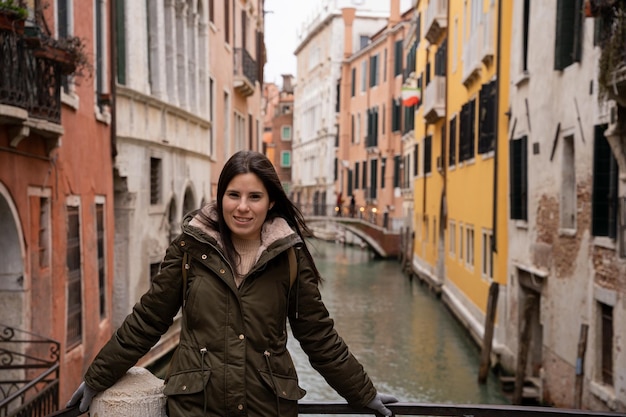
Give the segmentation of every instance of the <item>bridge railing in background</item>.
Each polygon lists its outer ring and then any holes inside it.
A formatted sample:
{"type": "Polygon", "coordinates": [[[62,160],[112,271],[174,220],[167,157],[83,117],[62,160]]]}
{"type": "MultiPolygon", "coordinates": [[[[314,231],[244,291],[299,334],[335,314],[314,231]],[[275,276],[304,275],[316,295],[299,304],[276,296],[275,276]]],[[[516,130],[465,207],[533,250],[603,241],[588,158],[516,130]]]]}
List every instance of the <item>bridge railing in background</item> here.
{"type": "MultiPolygon", "coordinates": [[[[111,388],[95,397],[91,406],[90,415],[101,417],[166,417],[165,406],[165,397],[163,393],[163,380],[156,377],[144,368],[134,367],[111,388]]],[[[468,404],[464,405],[446,404],[408,403],[400,402],[393,404],[389,404],[388,408],[396,415],[407,416],[454,416],[493,417],[579,417],[583,416],[602,417],[626,417],[624,413],[567,409],[544,407],[514,406],[504,405],[480,405],[468,404]]],[[[376,415],[371,409],[356,409],[343,402],[299,402],[299,415],[321,414],[360,415],[376,415]]],[[[72,408],[53,413],[46,417],[75,417],[81,414],[76,408],[72,408]]]]}
{"type": "Polygon", "coordinates": [[[390,217],[389,213],[385,211],[381,212],[375,207],[356,206],[353,210],[347,205],[340,206],[324,204],[303,204],[295,203],[303,214],[305,218],[320,217],[336,217],[356,219],[387,229],[398,231],[404,225],[405,219],[398,219],[390,217]]]}

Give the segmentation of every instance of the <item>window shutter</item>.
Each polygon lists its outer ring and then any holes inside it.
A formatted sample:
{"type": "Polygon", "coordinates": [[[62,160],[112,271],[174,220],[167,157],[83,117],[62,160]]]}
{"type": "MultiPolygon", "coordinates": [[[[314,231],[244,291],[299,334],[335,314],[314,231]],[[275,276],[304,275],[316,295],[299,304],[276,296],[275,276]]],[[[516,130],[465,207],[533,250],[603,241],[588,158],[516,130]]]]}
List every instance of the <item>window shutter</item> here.
{"type": "Polygon", "coordinates": [[[574,38],[575,12],[574,8],[577,0],[557,0],[556,28],[555,61],[554,69],[558,70],[562,70],[573,62],[574,44],[574,38]]]}

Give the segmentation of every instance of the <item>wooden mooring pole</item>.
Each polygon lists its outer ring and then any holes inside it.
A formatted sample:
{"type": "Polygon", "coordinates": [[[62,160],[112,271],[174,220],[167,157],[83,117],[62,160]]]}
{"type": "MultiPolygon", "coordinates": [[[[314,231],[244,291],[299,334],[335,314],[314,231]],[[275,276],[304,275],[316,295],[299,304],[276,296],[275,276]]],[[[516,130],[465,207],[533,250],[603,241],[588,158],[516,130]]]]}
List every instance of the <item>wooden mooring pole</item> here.
{"type": "Polygon", "coordinates": [[[485,317],[485,326],[484,331],[480,365],[478,378],[478,382],[482,384],[486,383],[487,378],[490,367],[490,361],[492,348],[492,344],[497,307],[497,303],[499,291],[499,284],[495,282],[492,282],[489,289],[487,309],[485,317]]]}
{"type": "Polygon", "coordinates": [[[584,362],[587,343],[588,324],[581,324],[580,333],[577,352],[576,369],[575,383],[574,404],[574,409],[580,409],[582,404],[582,399],[584,376],[584,362]]]}
{"type": "Polygon", "coordinates": [[[512,400],[512,404],[521,406],[523,398],[523,391],[525,380],[525,375],[529,349],[530,348],[531,318],[533,313],[537,306],[538,296],[532,293],[527,295],[524,305],[522,327],[519,337],[519,345],[517,361],[517,367],[515,377],[515,386],[512,400]]]}

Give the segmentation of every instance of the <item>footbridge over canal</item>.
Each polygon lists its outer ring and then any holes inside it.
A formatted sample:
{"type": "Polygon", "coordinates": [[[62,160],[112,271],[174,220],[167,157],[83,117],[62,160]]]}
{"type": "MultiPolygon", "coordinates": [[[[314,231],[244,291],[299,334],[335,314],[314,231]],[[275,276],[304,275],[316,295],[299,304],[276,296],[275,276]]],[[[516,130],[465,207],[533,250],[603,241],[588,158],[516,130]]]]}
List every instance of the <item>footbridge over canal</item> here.
{"type": "Polygon", "coordinates": [[[334,224],[338,228],[342,228],[358,237],[369,246],[374,253],[376,257],[385,258],[398,258],[401,252],[401,239],[402,233],[398,230],[392,230],[378,225],[365,219],[339,216],[305,215],[305,219],[309,227],[313,230],[317,237],[335,240],[337,236],[318,236],[315,230],[324,229],[330,224],[334,224]]]}

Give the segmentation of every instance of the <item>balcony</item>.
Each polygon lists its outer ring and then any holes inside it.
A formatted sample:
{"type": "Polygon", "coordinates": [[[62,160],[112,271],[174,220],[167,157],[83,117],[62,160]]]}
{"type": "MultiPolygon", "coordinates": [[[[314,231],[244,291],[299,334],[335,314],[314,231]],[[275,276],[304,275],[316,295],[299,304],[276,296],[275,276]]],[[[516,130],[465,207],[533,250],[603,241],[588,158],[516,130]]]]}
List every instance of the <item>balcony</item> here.
{"type": "Polygon", "coordinates": [[[234,61],[234,87],[237,92],[246,97],[254,94],[255,90],[256,82],[258,78],[257,71],[257,63],[251,56],[248,51],[242,48],[235,48],[234,61]]]}
{"type": "Polygon", "coordinates": [[[28,47],[22,34],[16,31],[0,28],[0,93],[0,125],[5,125],[11,137],[11,146],[16,147],[20,141],[34,133],[41,135],[46,141],[48,151],[58,146],[58,138],[64,133],[61,124],[61,78],[64,72],[61,62],[42,54],[43,50],[28,47]]]}
{"type": "Polygon", "coordinates": [[[446,92],[446,80],[444,76],[435,76],[427,86],[424,95],[424,118],[427,123],[432,124],[445,116],[446,92]]]}
{"type": "Polygon", "coordinates": [[[470,85],[475,80],[479,78],[482,70],[482,61],[480,55],[481,47],[480,49],[479,42],[480,39],[478,30],[474,30],[470,35],[469,41],[463,44],[463,73],[462,77],[463,83],[466,87],[470,85]]]}
{"type": "Polygon", "coordinates": [[[60,344],[56,341],[44,338],[31,333],[2,324],[0,324],[0,373],[0,416],[23,417],[45,415],[58,409],[60,344]]]}
{"type": "Polygon", "coordinates": [[[439,38],[447,28],[447,0],[431,0],[426,10],[425,31],[425,37],[431,44],[435,44],[439,38]]]}

